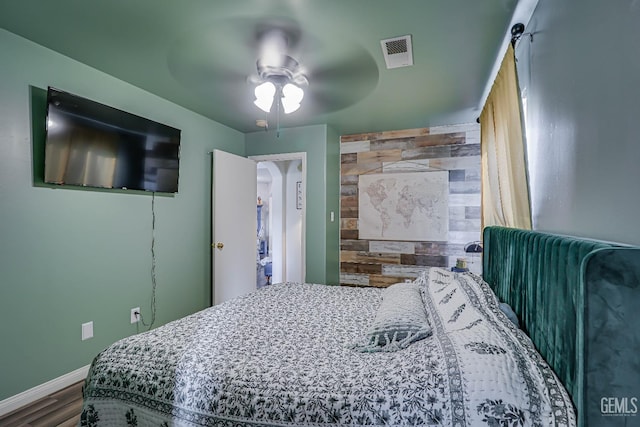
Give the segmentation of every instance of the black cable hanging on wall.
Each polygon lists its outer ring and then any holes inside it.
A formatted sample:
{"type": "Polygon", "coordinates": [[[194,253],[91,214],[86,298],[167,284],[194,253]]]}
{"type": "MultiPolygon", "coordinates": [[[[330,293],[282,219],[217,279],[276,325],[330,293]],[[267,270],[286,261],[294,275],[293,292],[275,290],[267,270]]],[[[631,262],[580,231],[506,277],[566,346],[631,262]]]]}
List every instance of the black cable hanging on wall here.
{"type": "MultiPolygon", "coordinates": [[[[146,324],[141,312],[139,314],[141,323],[150,330],[155,322],[156,316],[156,286],[157,282],[156,277],[156,265],[155,242],[155,224],[156,220],[155,207],[155,192],[152,192],[151,212],[152,216],[151,245],[150,249],[151,251],[151,280],[152,286],[151,309],[151,320],[149,324],[146,324]]],[[[136,322],[136,329],[138,324],[136,322]]]]}

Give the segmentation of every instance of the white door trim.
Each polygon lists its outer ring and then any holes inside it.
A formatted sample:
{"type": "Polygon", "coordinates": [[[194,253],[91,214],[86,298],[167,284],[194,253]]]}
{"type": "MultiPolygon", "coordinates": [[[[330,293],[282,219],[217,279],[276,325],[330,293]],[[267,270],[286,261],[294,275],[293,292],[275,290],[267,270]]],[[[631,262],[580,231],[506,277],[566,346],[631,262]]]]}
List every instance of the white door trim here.
{"type": "Polygon", "coordinates": [[[307,158],[307,152],[294,152],[292,153],[284,153],[265,155],[248,156],[248,158],[257,161],[255,162],[296,160],[301,160],[302,168],[302,188],[303,200],[301,217],[302,215],[301,252],[301,269],[303,281],[306,282],[306,208],[307,204],[306,202],[307,158]]]}

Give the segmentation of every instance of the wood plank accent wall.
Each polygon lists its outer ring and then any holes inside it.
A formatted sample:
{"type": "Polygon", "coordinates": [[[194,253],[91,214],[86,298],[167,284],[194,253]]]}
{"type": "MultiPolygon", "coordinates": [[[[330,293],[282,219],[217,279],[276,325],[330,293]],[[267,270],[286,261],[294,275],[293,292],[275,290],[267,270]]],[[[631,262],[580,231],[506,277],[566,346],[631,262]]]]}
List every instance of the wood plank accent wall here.
{"type": "Polygon", "coordinates": [[[464,253],[464,244],[480,239],[480,129],[478,124],[458,125],[349,135],[341,136],[340,281],[342,285],[372,286],[385,287],[398,282],[415,278],[420,270],[427,266],[452,267],[458,257],[466,257],[472,271],[480,273],[481,260],[464,253]],[[449,220],[448,241],[375,241],[359,239],[358,220],[358,184],[360,175],[369,174],[434,171],[445,170],[449,172],[449,220]]]}

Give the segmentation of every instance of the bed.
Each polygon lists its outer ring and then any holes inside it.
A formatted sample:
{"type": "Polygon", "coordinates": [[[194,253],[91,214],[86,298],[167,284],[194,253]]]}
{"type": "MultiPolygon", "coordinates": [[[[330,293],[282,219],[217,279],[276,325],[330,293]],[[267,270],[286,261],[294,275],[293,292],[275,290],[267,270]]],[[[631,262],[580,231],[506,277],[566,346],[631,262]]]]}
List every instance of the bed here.
{"type": "MultiPolygon", "coordinates": [[[[553,348],[567,357],[565,363],[536,350],[536,340],[547,342],[548,331],[533,328],[548,318],[531,316],[532,302],[547,303],[528,296],[519,285],[507,286],[508,282],[527,282],[526,276],[515,277],[519,260],[507,264],[503,258],[517,239],[501,235],[504,229],[490,228],[485,231],[485,273],[494,280],[488,283],[471,273],[456,273],[440,268],[426,268],[413,283],[400,283],[387,289],[342,287],[303,283],[275,284],[175,321],[151,331],[120,340],[95,357],[85,383],[81,425],[196,426],[398,425],[489,426],[576,425],[576,411],[589,397],[580,393],[584,386],[600,380],[581,373],[592,359],[578,356],[586,338],[576,339],[572,350],[555,343],[553,348]],[[500,299],[512,305],[522,325],[521,329],[507,315],[500,299]]],[[[573,299],[573,310],[562,310],[567,319],[552,318],[551,322],[573,330],[572,338],[582,329],[587,337],[591,326],[582,318],[571,289],[556,305],[573,299]]],[[[544,295],[562,283],[556,279],[541,281],[544,295]]],[[[614,246],[601,243],[596,249],[610,249],[614,246]]],[[[579,255],[572,263],[584,261],[579,255]]]]}
{"type": "Polygon", "coordinates": [[[640,317],[637,313],[640,302],[640,248],[614,243],[562,235],[500,227],[486,227],[484,233],[483,279],[488,282],[498,298],[512,307],[540,353],[556,373],[570,394],[578,415],[578,426],[627,426],[640,424],[638,409],[640,409],[640,317]]]}

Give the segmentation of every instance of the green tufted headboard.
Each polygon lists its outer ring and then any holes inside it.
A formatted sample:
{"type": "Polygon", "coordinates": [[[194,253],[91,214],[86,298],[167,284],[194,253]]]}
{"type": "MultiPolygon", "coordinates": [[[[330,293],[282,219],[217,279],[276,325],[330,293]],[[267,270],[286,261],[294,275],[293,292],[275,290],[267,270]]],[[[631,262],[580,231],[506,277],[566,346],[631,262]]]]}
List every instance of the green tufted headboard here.
{"type": "MultiPolygon", "coordinates": [[[[499,299],[511,305],[518,316],[522,327],[531,338],[539,351],[565,385],[575,404],[580,426],[624,426],[626,422],[640,419],[640,410],[633,419],[631,398],[640,399],[640,287],[640,249],[606,242],[539,232],[491,226],[484,229],[483,278],[494,290],[499,299]],[[610,413],[609,409],[619,411],[626,408],[627,414],[610,413]]],[[[640,400],[635,404],[640,409],[640,400]]]]}

